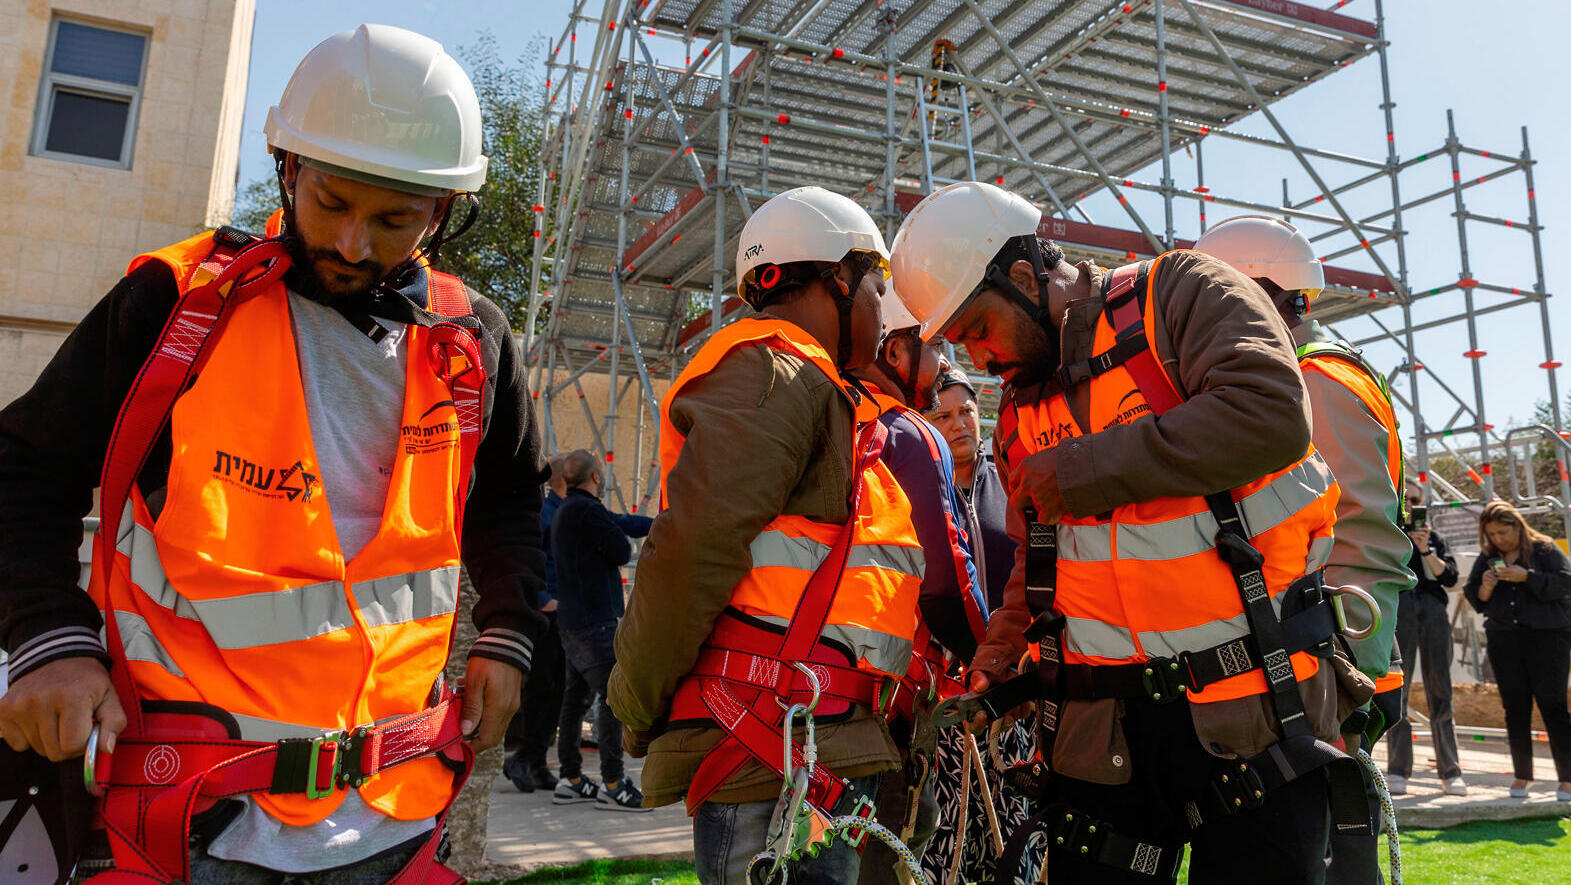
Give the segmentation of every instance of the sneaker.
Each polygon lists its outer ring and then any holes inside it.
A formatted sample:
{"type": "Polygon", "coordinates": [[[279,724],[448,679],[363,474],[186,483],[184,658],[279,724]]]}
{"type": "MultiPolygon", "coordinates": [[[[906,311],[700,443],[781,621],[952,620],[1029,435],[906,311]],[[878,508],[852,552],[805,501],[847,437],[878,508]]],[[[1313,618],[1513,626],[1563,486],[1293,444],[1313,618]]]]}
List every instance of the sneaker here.
{"type": "Polygon", "coordinates": [[[540,789],[553,789],[558,781],[557,775],[556,777],[543,762],[531,768],[530,774],[536,787],[540,789]]]}
{"type": "Polygon", "coordinates": [[[503,775],[522,793],[533,793],[538,785],[525,769],[525,764],[516,752],[505,759],[502,771],[503,775]]]}
{"type": "Polygon", "coordinates": [[[1464,796],[1468,794],[1468,788],[1461,776],[1455,776],[1444,780],[1443,793],[1450,796],[1464,796]]]}
{"type": "Polygon", "coordinates": [[[1390,773],[1386,773],[1385,778],[1389,793],[1394,796],[1403,795],[1407,795],[1407,782],[1405,777],[1401,775],[1390,773]]]}
{"type": "Polygon", "coordinates": [[[1519,781],[1513,783],[1509,790],[1509,798],[1527,798],[1528,794],[1529,781],[1519,781]]]}
{"type": "Polygon", "coordinates": [[[576,804],[586,802],[599,801],[600,795],[599,786],[586,776],[575,782],[571,779],[565,778],[558,780],[553,791],[552,800],[553,804],[559,805],[576,804]]]}
{"type": "Polygon", "coordinates": [[[643,795],[632,783],[630,779],[623,777],[613,791],[609,789],[601,793],[597,800],[597,810],[621,811],[646,812],[654,809],[642,807],[643,795]]]}

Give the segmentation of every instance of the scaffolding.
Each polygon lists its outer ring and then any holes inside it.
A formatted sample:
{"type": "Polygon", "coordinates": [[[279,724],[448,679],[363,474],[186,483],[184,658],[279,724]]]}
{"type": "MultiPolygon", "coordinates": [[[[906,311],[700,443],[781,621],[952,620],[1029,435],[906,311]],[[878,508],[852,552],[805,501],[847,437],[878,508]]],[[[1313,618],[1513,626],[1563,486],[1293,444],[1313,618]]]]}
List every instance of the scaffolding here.
{"type": "MultiPolygon", "coordinates": [[[[547,119],[528,314],[541,319],[523,334],[551,447],[554,409],[566,394],[574,397],[608,466],[608,489],[623,506],[647,503],[658,487],[659,390],[707,335],[742,313],[729,270],[738,232],[754,207],[782,190],[813,183],[858,199],[891,235],[920,196],[952,180],[993,180],[1044,207],[1042,232],[1076,258],[1112,265],[1192,244],[1176,235],[1175,216],[1189,204],[1203,232],[1208,208],[1285,216],[1310,234],[1326,261],[1327,286],[1312,315],[1329,326],[1361,317],[1374,332],[1354,342],[1394,341],[1404,356],[1387,374],[1403,411],[1412,464],[1433,501],[1456,505],[1497,495],[1491,462],[1503,451],[1513,469],[1502,493],[1528,509],[1570,515],[1566,435],[1553,352],[1531,155],[1525,126],[1519,152],[1464,145],[1449,114],[1444,144],[1405,159],[1397,153],[1383,2],[1372,0],[1373,19],[1277,0],[1061,0],[602,0],[597,11],[580,0],[547,61],[547,119]],[[1386,155],[1370,158],[1303,144],[1289,133],[1272,106],[1373,55],[1378,65],[1386,155]],[[1477,317],[1537,306],[1551,423],[1499,432],[1488,422],[1477,317]],[[1205,184],[1204,147],[1224,142],[1289,169],[1311,189],[1293,199],[1285,177],[1280,201],[1215,192],[1205,184]],[[1453,281],[1411,283],[1405,215],[1450,205],[1461,271],[1453,281]],[[1531,282],[1475,277],[1468,238],[1480,225],[1509,229],[1530,238],[1531,282]],[[1415,333],[1465,322],[1472,390],[1456,390],[1415,349],[1415,333]],[[1466,208],[1472,190],[1509,177],[1521,182],[1526,219],[1483,215],[1466,208]],[[1551,446],[1559,462],[1559,495],[1517,475],[1524,451],[1551,446]],[[618,481],[613,450],[629,393],[636,402],[633,473],[618,481]],[[1429,460],[1444,451],[1468,466],[1477,490],[1430,479],[1429,460]],[[597,414],[580,381],[588,373],[607,373],[605,410],[597,414]],[[1451,179],[1414,197],[1403,191],[1445,159],[1451,179]],[[1192,186],[1176,184],[1180,162],[1192,165],[1192,186]],[[1156,181],[1134,178],[1147,168],[1161,170],[1156,181]]],[[[997,384],[968,365],[988,407],[996,404],[997,384]]]]}

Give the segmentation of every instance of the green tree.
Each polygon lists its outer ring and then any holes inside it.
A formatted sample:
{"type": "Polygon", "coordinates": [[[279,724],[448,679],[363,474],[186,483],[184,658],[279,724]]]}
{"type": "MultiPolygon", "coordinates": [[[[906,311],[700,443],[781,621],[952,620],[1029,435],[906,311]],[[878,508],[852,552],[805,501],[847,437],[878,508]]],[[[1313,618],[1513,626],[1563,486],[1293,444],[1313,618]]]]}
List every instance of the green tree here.
{"type": "MultiPolygon", "coordinates": [[[[506,312],[515,328],[522,328],[529,301],[530,270],[533,263],[534,206],[538,198],[539,162],[545,127],[542,100],[544,85],[538,73],[545,38],[534,38],[512,64],[504,61],[494,35],[481,31],[474,43],[458,51],[468,66],[480,105],[483,124],[482,149],[489,159],[486,183],[477,194],[480,204],[478,218],[466,234],[444,247],[438,259],[440,268],[457,275],[477,291],[493,299],[506,312]]],[[[273,175],[247,183],[237,194],[232,225],[259,234],[278,205],[278,189],[273,175]]],[[[467,210],[460,204],[454,209],[454,224],[461,222],[467,210]]]]}

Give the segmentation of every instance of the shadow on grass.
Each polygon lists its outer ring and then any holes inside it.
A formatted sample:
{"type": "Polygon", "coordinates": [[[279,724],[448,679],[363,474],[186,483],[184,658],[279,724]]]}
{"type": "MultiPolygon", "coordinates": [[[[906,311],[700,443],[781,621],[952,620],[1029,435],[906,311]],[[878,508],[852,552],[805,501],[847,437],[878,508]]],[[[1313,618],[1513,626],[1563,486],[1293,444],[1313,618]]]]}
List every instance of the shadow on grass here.
{"type": "Polygon", "coordinates": [[[1504,842],[1519,845],[1553,846],[1566,840],[1571,827],[1571,818],[1543,818],[1502,821],[1483,821],[1465,824],[1442,830],[1418,830],[1402,834],[1402,842],[1418,844],[1439,842],[1458,845],[1485,842],[1504,842]]]}

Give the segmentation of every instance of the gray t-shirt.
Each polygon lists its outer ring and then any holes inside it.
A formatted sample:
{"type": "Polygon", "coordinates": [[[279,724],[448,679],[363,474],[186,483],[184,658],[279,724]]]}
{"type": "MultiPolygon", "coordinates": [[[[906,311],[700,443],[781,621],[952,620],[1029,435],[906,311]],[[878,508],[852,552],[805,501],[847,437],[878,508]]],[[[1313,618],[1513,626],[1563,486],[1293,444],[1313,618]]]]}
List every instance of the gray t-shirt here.
{"type": "MultiPolygon", "coordinates": [[[[404,324],[378,319],[390,332],[377,343],[334,309],[289,292],[289,301],[310,427],[324,491],[344,559],[351,559],[378,533],[396,455],[405,389],[407,358],[404,324]]],[[[318,824],[300,827],[283,824],[247,799],[243,813],[208,846],[210,855],[288,873],[310,872],[354,863],[430,831],[434,820],[402,821],[387,816],[365,804],[352,789],[339,809],[318,824]]]]}

